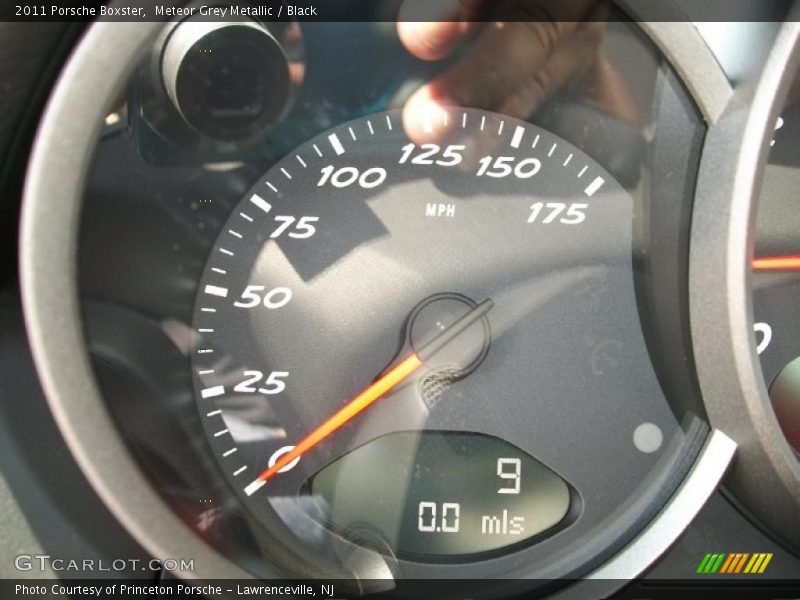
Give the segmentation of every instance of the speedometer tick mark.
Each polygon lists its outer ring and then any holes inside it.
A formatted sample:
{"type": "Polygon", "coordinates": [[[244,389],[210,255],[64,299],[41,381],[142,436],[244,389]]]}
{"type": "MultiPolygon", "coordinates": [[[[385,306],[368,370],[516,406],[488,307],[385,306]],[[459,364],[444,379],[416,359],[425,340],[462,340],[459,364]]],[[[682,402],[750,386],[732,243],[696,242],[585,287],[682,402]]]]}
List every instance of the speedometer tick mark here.
{"type": "Polygon", "coordinates": [[[213,353],[213,349],[200,349],[196,351],[200,354],[206,354],[213,353]]]}
{"type": "Polygon", "coordinates": [[[224,298],[226,298],[228,294],[228,288],[218,286],[210,285],[206,285],[204,289],[205,293],[208,294],[224,298]]]}
{"type": "Polygon", "coordinates": [[[504,121],[501,121],[499,126],[497,134],[502,136],[502,132],[504,127],[504,121]]]}
{"type": "Polygon", "coordinates": [[[485,126],[485,115],[482,115],[480,125],[480,130],[483,131],[485,126]]]}
{"type": "Polygon", "coordinates": [[[226,249],[222,248],[219,248],[220,252],[229,256],[234,256],[234,253],[226,249]]]}
{"type": "Polygon", "coordinates": [[[250,222],[253,222],[253,218],[246,214],[242,212],[240,212],[239,215],[246,220],[250,222]]]}
{"type": "Polygon", "coordinates": [[[332,133],[327,137],[330,143],[337,155],[341,155],[345,153],[345,150],[340,140],[336,134],[332,133]]]}
{"type": "Polygon", "coordinates": [[[223,457],[225,457],[229,456],[237,451],[237,448],[231,448],[222,454],[223,457]]]}
{"type": "Polygon", "coordinates": [[[229,233],[235,237],[240,238],[238,239],[243,239],[243,235],[233,230],[229,229],[228,232],[229,233]]]}
{"type": "Polygon", "coordinates": [[[571,152],[563,164],[563,166],[567,166],[573,157],[574,156],[571,152]]]}
{"type": "Polygon", "coordinates": [[[356,142],[357,138],[352,127],[348,127],[348,130],[351,137],[354,142],[355,140],[356,142]]]}
{"type": "Polygon", "coordinates": [[[532,148],[536,148],[540,138],[540,136],[541,135],[537,134],[532,144],[532,148]]]}
{"type": "Polygon", "coordinates": [[[227,428],[214,433],[214,437],[219,437],[229,432],[229,428],[228,430],[227,428]]]}
{"type": "Polygon", "coordinates": [[[208,369],[204,370],[200,370],[198,371],[198,375],[203,375],[212,374],[214,373],[214,369],[208,369]]]}
{"type": "Polygon", "coordinates": [[[244,490],[245,494],[249,496],[259,490],[266,483],[260,479],[256,479],[245,487],[244,490]]]}
{"type": "Polygon", "coordinates": [[[463,114],[462,112],[462,128],[466,128],[467,119],[467,115],[465,111],[463,114]]]}
{"type": "Polygon", "coordinates": [[[212,308],[201,308],[201,311],[204,312],[216,312],[216,309],[212,308]]]}
{"type": "Polygon", "coordinates": [[[208,417],[210,417],[218,415],[222,413],[222,411],[221,409],[217,409],[209,412],[205,415],[208,417]]]}
{"type": "Polygon", "coordinates": [[[216,273],[223,275],[227,274],[227,271],[216,267],[212,267],[211,270],[216,273]]]}
{"type": "Polygon", "coordinates": [[[288,171],[284,168],[281,168],[282,173],[289,179],[291,180],[292,178],[288,171]]]}
{"type": "Polygon", "coordinates": [[[557,143],[554,143],[548,153],[548,157],[551,157],[553,154],[557,146],[557,143]]]}
{"type": "Polygon", "coordinates": [[[525,131],[524,127],[520,126],[517,126],[510,142],[510,146],[514,148],[519,148],[525,131]]]}
{"type": "Polygon", "coordinates": [[[273,192],[277,193],[278,191],[276,187],[272,184],[269,182],[265,182],[265,185],[270,188],[273,192]]]}
{"type": "Polygon", "coordinates": [[[584,166],[578,174],[577,177],[580,178],[582,177],[588,168],[588,164],[587,166],[584,166]]]}
{"type": "Polygon", "coordinates": [[[319,157],[322,157],[323,155],[322,153],[316,144],[313,144],[313,147],[319,157]]]}
{"type": "Polygon", "coordinates": [[[262,198],[257,194],[253,194],[250,199],[250,202],[263,211],[263,212],[268,213],[270,212],[272,207],[270,203],[262,198]]]}
{"type": "Polygon", "coordinates": [[[242,466],[234,472],[233,471],[233,476],[236,476],[240,474],[246,470],[247,468],[247,466],[242,466]]]}
{"type": "Polygon", "coordinates": [[[590,183],[584,191],[585,195],[589,197],[593,196],[602,186],[605,182],[604,178],[598,176],[590,183]]]}
{"type": "Polygon", "coordinates": [[[224,394],[225,390],[224,386],[218,385],[220,386],[215,386],[207,388],[201,390],[201,394],[202,398],[209,398],[219,396],[224,394]]]}
{"type": "Polygon", "coordinates": [[[296,155],[296,157],[298,161],[302,166],[302,167],[306,168],[307,166],[306,162],[298,155],[296,155]]]}
{"type": "Polygon", "coordinates": [[[213,333],[215,329],[211,328],[201,328],[197,330],[200,333],[213,333]]]}
{"type": "Polygon", "coordinates": [[[374,129],[372,124],[371,121],[367,120],[368,129],[369,129],[371,135],[374,135],[374,129]]]}
{"type": "Polygon", "coordinates": [[[392,131],[392,124],[391,119],[389,115],[386,115],[386,121],[388,130],[392,131]]]}

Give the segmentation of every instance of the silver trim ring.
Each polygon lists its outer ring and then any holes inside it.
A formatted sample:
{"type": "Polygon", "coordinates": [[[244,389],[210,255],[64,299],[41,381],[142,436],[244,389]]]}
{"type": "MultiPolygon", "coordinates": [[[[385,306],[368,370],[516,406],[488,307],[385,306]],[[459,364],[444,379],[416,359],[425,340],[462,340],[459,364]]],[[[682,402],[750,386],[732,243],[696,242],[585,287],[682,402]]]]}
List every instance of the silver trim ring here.
{"type": "Polygon", "coordinates": [[[156,558],[192,556],[196,570],[174,572],[182,578],[247,578],[251,576],[208,546],[177,518],[149,484],[127,449],[100,394],[91,369],[81,325],[76,279],[77,234],[85,179],[103,120],[143,51],[165,24],[161,23],[94,23],[74,52],[57,83],[39,128],[27,175],[21,227],[20,252],[23,305],[34,361],[52,412],[78,464],[106,505],[142,546],[156,558]]]}
{"type": "Polygon", "coordinates": [[[707,440],[699,456],[687,477],[666,506],[659,514],[627,547],[601,567],[589,574],[585,579],[604,580],[630,580],[641,574],[640,565],[646,561],[650,566],[669,548],[673,540],[688,527],[705,504],[706,500],[714,493],[733,458],[737,446],[735,442],[719,430],[713,430],[707,440]]]}
{"type": "Polygon", "coordinates": [[[691,231],[689,284],[691,329],[698,377],[711,425],[727,432],[740,444],[737,462],[726,482],[726,487],[775,534],[796,548],[800,546],[800,465],[782,433],[770,403],[755,348],[749,266],[752,262],[756,209],[764,167],[775,122],[800,60],[800,3],[795,3],[794,12],[781,27],[757,86],[742,85],[717,125],[710,128],[701,162],[691,231]]]}

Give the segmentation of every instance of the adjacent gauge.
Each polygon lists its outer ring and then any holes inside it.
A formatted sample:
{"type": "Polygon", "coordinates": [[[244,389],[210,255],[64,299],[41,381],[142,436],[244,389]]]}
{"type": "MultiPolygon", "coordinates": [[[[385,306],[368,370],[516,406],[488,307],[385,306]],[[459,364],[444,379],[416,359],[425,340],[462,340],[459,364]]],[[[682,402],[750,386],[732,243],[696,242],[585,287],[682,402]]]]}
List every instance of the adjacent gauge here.
{"type": "Polygon", "coordinates": [[[196,336],[192,362],[198,409],[219,467],[253,518],[279,542],[274,547],[355,569],[347,558],[365,553],[408,577],[436,576],[446,571],[464,576],[509,575],[535,564],[554,576],[565,574],[559,551],[584,560],[616,547],[670,492],[693,429],[680,427],[657,381],[641,331],[632,264],[633,199],[603,168],[570,143],[534,125],[489,112],[456,108],[421,116],[425,142],[407,138],[399,112],[378,113],[339,125],[289,153],[254,184],[232,211],[211,252],[198,289],[193,321],[196,336]]]}
{"type": "Polygon", "coordinates": [[[796,143],[800,136],[800,106],[795,98],[790,97],[781,117],[777,120],[759,205],[753,284],[754,296],[754,315],[757,350],[774,411],[783,433],[796,454],[800,453],[800,318],[797,307],[800,296],[800,211],[797,206],[797,191],[800,184],[800,152],[796,143]]]}

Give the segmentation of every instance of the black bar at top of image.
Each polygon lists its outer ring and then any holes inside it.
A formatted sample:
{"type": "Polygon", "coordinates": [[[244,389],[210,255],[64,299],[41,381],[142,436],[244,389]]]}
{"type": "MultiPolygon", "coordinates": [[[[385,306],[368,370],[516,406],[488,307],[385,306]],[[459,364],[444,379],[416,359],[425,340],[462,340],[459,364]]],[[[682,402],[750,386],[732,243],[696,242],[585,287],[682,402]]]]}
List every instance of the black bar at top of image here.
{"type": "MultiPolygon", "coordinates": [[[[97,20],[126,22],[167,21],[189,17],[207,20],[253,18],[270,21],[331,22],[370,22],[455,20],[462,21],[603,21],[607,12],[604,8],[608,0],[472,0],[465,4],[470,10],[462,9],[459,0],[202,0],[189,1],[169,0],[111,0],[104,2],[93,0],[63,2],[59,0],[1,0],[0,5],[0,22],[89,22],[97,20]]],[[[619,0],[614,3],[634,20],[672,22],[766,22],[783,20],[792,4],[790,0],[619,0]]]]}

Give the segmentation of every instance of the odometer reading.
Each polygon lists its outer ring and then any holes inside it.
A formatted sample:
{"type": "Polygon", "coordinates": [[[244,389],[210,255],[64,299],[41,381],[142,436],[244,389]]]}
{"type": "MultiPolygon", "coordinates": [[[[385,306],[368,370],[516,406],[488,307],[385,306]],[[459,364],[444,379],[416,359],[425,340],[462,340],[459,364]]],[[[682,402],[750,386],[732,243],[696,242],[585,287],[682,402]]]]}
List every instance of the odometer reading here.
{"type": "Polygon", "coordinates": [[[543,533],[568,520],[573,494],[566,482],[546,466],[504,441],[484,435],[448,432],[425,431],[421,432],[399,432],[380,437],[336,460],[312,478],[311,491],[331,526],[361,541],[379,546],[386,544],[399,554],[414,558],[477,554],[518,542],[543,533]]]}

